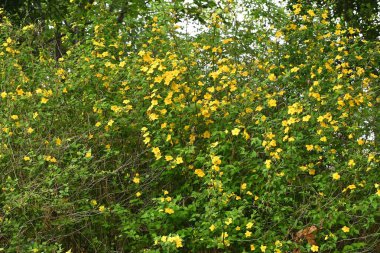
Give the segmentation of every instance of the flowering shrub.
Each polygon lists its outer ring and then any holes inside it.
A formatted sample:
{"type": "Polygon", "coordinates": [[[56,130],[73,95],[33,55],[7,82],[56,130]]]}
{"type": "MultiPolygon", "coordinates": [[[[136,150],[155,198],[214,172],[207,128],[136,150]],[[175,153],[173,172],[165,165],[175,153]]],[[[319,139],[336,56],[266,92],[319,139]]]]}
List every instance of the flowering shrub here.
{"type": "MultiPolygon", "coordinates": [[[[228,0],[200,13],[204,18],[203,31],[190,35],[179,25],[175,5],[170,3],[151,3],[152,15],[116,23],[108,8],[107,1],[90,4],[86,13],[91,20],[80,39],[67,32],[62,41],[68,52],[56,61],[49,47],[31,38],[42,29],[38,24],[30,24],[19,29],[1,11],[0,61],[1,69],[0,168],[1,172],[0,215],[0,245],[5,252],[326,252],[342,252],[375,251],[379,234],[379,154],[376,121],[379,114],[379,83],[378,74],[379,42],[365,42],[358,31],[339,22],[328,21],[329,12],[319,9],[307,9],[300,4],[294,5],[291,14],[272,4],[274,15],[254,15],[249,8],[243,9],[244,21],[238,21],[236,13],[244,5],[228,0]]],[[[78,27],[85,26],[74,13],[78,27]]],[[[70,12],[76,13],[76,5],[71,5],[70,12]]]]}

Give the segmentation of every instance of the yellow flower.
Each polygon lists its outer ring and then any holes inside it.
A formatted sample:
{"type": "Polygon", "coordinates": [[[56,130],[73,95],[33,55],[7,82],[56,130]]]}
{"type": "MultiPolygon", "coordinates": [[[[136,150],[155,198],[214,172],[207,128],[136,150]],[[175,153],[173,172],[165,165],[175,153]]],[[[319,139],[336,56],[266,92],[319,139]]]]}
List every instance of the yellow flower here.
{"type": "Polygon", "coordinates": [[[224,232],[221,234],[221,238],[224,239],[228,237],[229,236],[227,232],[224,232]]]}
{"type": "Polygon", "coordinates": [[[374,161],[375,155],[374,153],[370,153],[368,156],[368,162],[371,162],[373,159],[374,161]]]}
{"type": "Polygon", "coordinates": [[[25,161],[30,161],[30,157],[28,156],[24,156],[23,159],[25,161]]]}
{"type": "Polygon", "coordinates": [[[170,242],[174,242],[176,246],[176,248],[178,248],[183,247],[182,240],[178,235],[177,235],[173,237],[169,237],[168,240],[170,242]]]}
{"type": "Polygon", "coordinates": [[[299,8],[297,8],[293,10],[294,14],[297,15],[301,12],[301,9],[299,8]]]}
{"type": "Polygon", "coordinates": [[[198,177],[202,177],[201,178],[205,176],[205,172],[204,174],[203,170],[199,169],[197,169],[196,168],[195,173],[198,177]]]}
{"type": "Polygon", "coordinates": [[[159,147],[153,147],[152,150],[153,154],[154,153],[156,160],[158,160],[162,157],[161,154],[159,147]]]}
{"type": "Polygon", "coordinates": [[[350,159],[348,163],[348,166],[351,167],[355,166],[356,163],[355,162],[353,159],[350,159]]]}
{"type": "Polygon", "coordinates": [[[212,97],[212,95],[208,93],[207,92],[204,96],[205,101],[206,100],[210,100],[212,97]]]}
{"type": "Polygon", "coordinates": [[[97,205],[97,201],[93,199],[94,200],[90,200],[92,201],[90,202],[92,206],[96,206],[97,205]]]}
{"type": "Polygon", "coordinates": [[[175,211],[171,208],[166,208],[165,207],[164,212],[168,214],[173,214],[174,212],[175,211]]]}
{"type": "Polygon", "coordinates": [[[108,126],[112,126],[114,122],[114,120],[110,119],[107,124],[108,126]]]}
{"type": "Polygon", "coordinates": [[[277,105],[277,101],[275,99],[271,99],[267,101],[267,102],[270,108],[271,107],[276,107],[277,105]]]}
{"type": "Polygon", "coordinates": [[[261,252],[265,252],[267,247],[268,246],[262,245],[260,246],[261,252]]]}
{"type": "Polygon", "coordinates": [[[16,120],[20,119],[19,118],[18,115],[11,115],[11,119],[16,120]]]}
{"type": "Polygon", "coordinates": [[[121,111],[121,107],[114,105],[112,105],[111,108],[111,110],[115,112],[116,113],[120,112],[121,111]]]}
{"type": "Polygon", "coordinates": [[[266,168],[269,169],[271,168],[271,160],[266,160],[265,163],[266,168]]]}
{"type": "Polygon", "coordinates": [[[302,119],[304,122],[308,122],[310,120],[311,116],[309,115],[307,115],[302,118],[302,119]]]}
{"type": "Polygon", "coordinates": [[[50,162],[54,163],[58,162],[57,161],[55,157],[51,157],[50,160],[50,162]]]}
{"type": "Polygon", "coordinates": [[[332,178],[335,180],[339,180],[340,178],[340,177],[339,173],[333,173],[332,178]]]}
{"type": "Polygon", "coordinates": [[[217,146],[218,146],[219,143],[217,142],[215,142],[209,145],[213,148],[215,148],[217,146]]]}
{"type": "Polygon", "coordinates": [[[140,182],[140,178],[139,177],[135,177],[134,176],[133,181],[135,184],[139,184],[140,182]]]}
{"type": "Polygon", "coordinates": [[[326,119],[322,116],[319,116],[317,119],[318,122],[323,122],[324,119],[326,119]]]}
{"type": "Polygon", "coordinates": [[[214,231],[216,227],[215,226],[213,223],[210,227],[209,226],[210,231],[214,231]]]}
{"type": "Polygon", "coordinates": [[[247,231],[245,233],[245,237],[248,237],[246,238],[251,237],[252,233],[253,232],[247,231]]]}
{"type": "Polygon", "coordinates": [[[319,247],[316,245],[312,245],[311,247],[311,251],[314,252],[318,252],[319,251],[319,247]]]}
{"type": "Polygon", "coordinates": [[[61,146],[62,142],[63,141],[59,138],[56,138],[55,142],[57,146],[61,146]]]}
{"type": "Polygon", "coordinates": [[[299,68],[298,67],[294,67],[289,71],[292,73],[294,73],[298,72],[299,68]]]}
{"type": "Polygon", "coordinates": [[[255,250],[255,248],[254,244],[251,244],[250,246],[250,250],[253,251],[255,250]]]}
{"type": "Polygon", "coordinates": [[[166,155],[165,158],[166,161],[170,161],[173,160],[173,157],[169,155],[166,155]]]}
{"type": "Polygon", "coordinates": [[[246,224],[246,228],[249,229],[251,229],[253,225],[253,224],[254,223],[250,222],[246,224]]]}
{"type": "Polygon", "coordinates": [[[278,79],[276,77],[273,73],[269,75],[268,78],[270,81],[275,81],[278,79]]]}
{"type": "Polygon", "coordinates": [[[348,233],[350,230],[350,228],[346,226],[344,226],[343,228],[342,226],[342,230],[344,233],[348,233]]]}
{"type": "Polygon", "coordinates": [[[235,128],[231,131],[232,135],[236,136],[240,133],[240,129],[239,128],[235,128]]]}
{"type": "Polygon", "coordinates": [[[147,136],[148,137],[143,138],[145,139],[143,140],[144,144],[148,144],[150,142],[151,138],[147,136]]]}
{"type": "Polygon", "coordinates": [[[44,97],[42,99],[41,97],[41,102],[42,104],[46,104],[47,103],[49,99],[48,99],[44,97]]]}
{"type": "Polygon", "coordinates": [[[233,41],[233,39],[231,38],[226,39],[222,40],[223,45],[224,44],[227,44],[233,41]]]}
{"type": "Polygon", "coordinates": [[[315,12],[313,10],[309,10],[307,11],[310,16],[313,17],[315,16],[315,12]]]}
{"type": "Polygon", "coordinates": [[[87,152],[86,151],[85,158],[91,158],[92,156],[92,155],[91,151],[87,152]]]}
{"type": "Polygon", "coordinates": [[[27,133],[30,134],[34,132],[34,129],[30,127],[27,129],[27,133]]]}
{"type": "Polygon", "coordinates": [[[207,139],[211,137],[211,135],[209,131],[205,131],[203,134],[203,138],[207,139]]]}
{"type": "Polygon", "coordinates": [[[245,130],[244,130],[243,134],[246,140],[248,140],[250,137],[249,133],[245,130]]]}
{"type": "Polygon", "coordinates": [[[141,192],[137,192],[136,195],[136,197],[140,197],[141,196],[141,192]]]}
{"type": "Polygon", "coordinates": [[[183,163],[183,158],[181,157],[177,157],[175,162],[177,163],[175,164],[179,164],[183,163]]]}
{"type": "Polygon", "coordinates": [[[230,225],[232,222],[232,218],[228,218],[225,222],[226,225],[230,225]]]}
{"type": "Polygon", "coordinates": [[[306,145],[307,152],[308,151],[312,151],[314,147],[313,145],[306,145]]]}
{"type": "Polygon", "coordinates": [[[213,156],[211,157],[212,161],[212,164],[215,165],[220,165],[221,164],[221,160],[220,160],[219,156],[213,156]]]}
{"type": "Polygon", "coordinates": [[[320,141],[324,142],[328,141],[327,140],[326,136],[324,136],[320,138],[320,141]]]}
{"type": "Polygon", "coordinates": [[[104,212],[106,208],[104,207],[106,206],[103,205],[99,206],[98,210],[101,212],[104,212]]]}

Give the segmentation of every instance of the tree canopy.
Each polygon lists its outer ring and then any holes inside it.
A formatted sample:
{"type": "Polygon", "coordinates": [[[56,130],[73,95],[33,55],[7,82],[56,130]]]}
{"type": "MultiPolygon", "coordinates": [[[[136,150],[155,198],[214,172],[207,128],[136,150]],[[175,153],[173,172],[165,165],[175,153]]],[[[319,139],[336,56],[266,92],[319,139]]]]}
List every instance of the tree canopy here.
{"type": "Polygon", "coordinates": [[[380,10],[379,1],[375,0],[354,0],[350,1],[342,0],[309,0],[305,1],[295,0],[290,0],[288,6],[291,8],[292,5],[299,3],[309,5],[310,7],[315,6],[318,8],[326,8],[329,12],[331,16],[330,17],[334,19],[339,18],[343,20],[349,26],[359,29],[364,37],[368,40],[378,40],[380,35],[380,10]]]}

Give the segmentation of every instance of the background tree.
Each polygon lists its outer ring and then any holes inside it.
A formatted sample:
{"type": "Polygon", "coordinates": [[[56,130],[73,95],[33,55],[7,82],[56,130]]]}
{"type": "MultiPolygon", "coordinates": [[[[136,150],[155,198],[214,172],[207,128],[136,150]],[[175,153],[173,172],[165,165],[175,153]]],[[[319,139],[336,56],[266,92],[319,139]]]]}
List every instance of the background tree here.
{"type": "Polygon", "coordinates": [[[354,1],[336,0],[289,0],[288,3],[288,8],[291,9],[293,5],[298,4],[302,4],[310,7],[315,6],[319,8],[329,9],[329,19],[335,19],[340,18],[346,22],[347,26],[358,28],[365,38],[368,40],[374,41],[378,39],[380,34],[380,24],[379,1],[375,0],[352,0],[354,1]]]}

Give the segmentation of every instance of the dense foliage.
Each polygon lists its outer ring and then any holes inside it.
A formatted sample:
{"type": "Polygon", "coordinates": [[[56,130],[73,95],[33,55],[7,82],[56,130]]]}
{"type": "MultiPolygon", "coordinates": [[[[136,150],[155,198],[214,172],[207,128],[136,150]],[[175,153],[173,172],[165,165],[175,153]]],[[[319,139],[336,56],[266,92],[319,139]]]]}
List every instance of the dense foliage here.
{"type": "MultiPolygon", "coordinates": [[[[310,7],[315,6],[319,8],[324,8],[331,14],[328,19],[335,18],[339,18],[351,26],[360,30],[361,34],[368,40],[377,40],[380,35],[380,2],[376,0],[349,0],[351,1],[343,0],[310,0],[308,1],[301,1],[304,3],[310,6],[310,7]]],[[[288,6],[290,9],[294,5],[301,2],[300,0],[288,0],[288,6]]]]}
{"type": "Polygon", "coordinates": [[[112,1],[102,0],[94,2],[72,0],[66,6],[64,21],[48,18],[42,22],[16,23],[5,10],[0,10],[0,140],[0,251],[9,252],[343,252],[375,252],[379,250],[380,221],[379,127],[379,42],[365,40],[359,30],[330,17],[329,11],[296,3],[288,11],[268,1],[217,1],[200,9],[189,1],[149,1],[141,15],[120,16],[121,7],[112,7],[112,1]],[[200,30],[187,32],[196,23],[200,30]]]}

